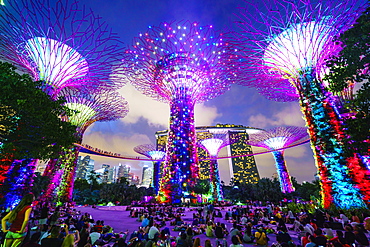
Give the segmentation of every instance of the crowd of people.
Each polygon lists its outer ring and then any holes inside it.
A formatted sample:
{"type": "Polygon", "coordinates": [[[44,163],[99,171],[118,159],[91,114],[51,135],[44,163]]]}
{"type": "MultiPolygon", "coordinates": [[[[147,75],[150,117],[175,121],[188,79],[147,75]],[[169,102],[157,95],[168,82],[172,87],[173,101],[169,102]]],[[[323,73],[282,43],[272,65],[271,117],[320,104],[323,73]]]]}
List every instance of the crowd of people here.
{"type": "Polygon", "coordinates": [[[370,219],[365,215],[359,215],[353,214],[349,216],[342,211],[336,218],[317,209],[314,214],[304,210],[298,213],[285,210],[280,206],[269,204],[265,206],[253,204],[242,206],[222,206],[216,207],[211,204],[194,207],[183,207],[158,205],[152,204],[147,205],[126,207],[132,220],[137,222],[137,228],[131,231],[117,232],[103,220],[95,220],[91,214],[79,212],[71,203],[58,208],[46,202],[35,203],[33,195],[29,194],[10,212],[2,211],[2,234],[1,239],[4,247],[33,247],[37,246],[48,247],[109,247],[153,247],[157,246],[166,247],[243,247],[243,245],[249,245],[281,247],[337,247],[370,246],[366,231],[370,229],[370,219]]]}

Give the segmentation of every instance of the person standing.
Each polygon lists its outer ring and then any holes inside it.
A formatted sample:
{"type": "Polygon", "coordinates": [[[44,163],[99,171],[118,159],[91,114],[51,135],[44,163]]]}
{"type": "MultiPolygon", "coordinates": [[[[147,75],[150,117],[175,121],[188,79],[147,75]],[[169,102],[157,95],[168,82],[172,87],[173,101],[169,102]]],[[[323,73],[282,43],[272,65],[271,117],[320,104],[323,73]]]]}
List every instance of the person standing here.
{"type": "Polygon", "coordinates": [[[27,227],[32,209],[31,205],[34,200],[34,196],[31,192],[23,197],[19,204],[3,218],[1,222],[2,226],[2,231],[7,234],[5,236],[4,247],[13,247],[20,246],[24,239],[27,233],[27,227]],[[6,223],[7,221],[11,223],[10,229],[6,229],[6,223]]]}

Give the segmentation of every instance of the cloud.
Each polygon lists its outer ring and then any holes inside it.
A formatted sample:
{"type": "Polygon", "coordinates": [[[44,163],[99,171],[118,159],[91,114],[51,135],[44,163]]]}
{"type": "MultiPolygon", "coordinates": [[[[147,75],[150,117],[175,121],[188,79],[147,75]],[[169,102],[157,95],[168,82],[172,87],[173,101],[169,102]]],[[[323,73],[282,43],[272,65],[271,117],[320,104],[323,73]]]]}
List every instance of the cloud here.
{"type": "Polygon", "coordinates": [[[305,123],[302,117],[304,117],[303,116],[300,110],[299,104],[298,103],[296,104],[290,104],[282,108],[277,112],[275,113],[270,117],[268,117],[261,113],[259,113],[255,115],[250,116],[249,121],[249,125],[252,126],[257,126],[261,128],[270,128],[274,126],[305,126],[305,123]]]}
{"type": "MultiPolygon", "coordinates": [[[[129,84],[119,90],[120,93],[129,103],[130,110],[127,116],[120,120],[126,124],[134,124],[138,123],[140,119],[145,119],[149,125],[159,128],[159,129],[168,128],[169,118],[169,104],[160,102],[142,94],[136,90],[133,86],[129,84]]],[[[197,104],[195,107],[195,119],[196,125],[208,125],[212,124],[215,118],[221,115],[221,114],[217,112],[217,108],[212,106],[206,106],[203,104],[197,104]]]]}

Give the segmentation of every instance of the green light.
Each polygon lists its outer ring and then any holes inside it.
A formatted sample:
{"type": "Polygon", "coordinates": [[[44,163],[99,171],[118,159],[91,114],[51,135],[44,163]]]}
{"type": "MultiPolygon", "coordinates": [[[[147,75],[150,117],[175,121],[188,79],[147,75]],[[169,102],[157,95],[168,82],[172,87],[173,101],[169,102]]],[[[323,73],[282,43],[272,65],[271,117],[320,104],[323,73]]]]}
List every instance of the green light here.
{"type": "Polygon", "coordinates": [[[97,114],[95,110],[83,104],[77,103],[66,103],[65,106],[74,111],[77,111],[77,113],[75,113],[71,116],[69,117],[69,121],[73,124],[78,126],[82,124],[83,124],[91,119],[97,114]]]}

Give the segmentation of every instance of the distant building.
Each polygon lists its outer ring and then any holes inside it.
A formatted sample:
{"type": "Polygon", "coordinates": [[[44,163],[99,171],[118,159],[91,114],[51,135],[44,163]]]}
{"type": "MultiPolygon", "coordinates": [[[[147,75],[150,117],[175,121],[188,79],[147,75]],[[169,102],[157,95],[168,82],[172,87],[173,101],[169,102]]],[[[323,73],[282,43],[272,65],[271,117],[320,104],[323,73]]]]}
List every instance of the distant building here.
{"type": "Polygon", "coordinates": [[[120,180],[120,178],[125,177],[128,182],[129,180],[130,173],[131,167],[128,165],[123,165],[120,163],[116,169],[116,181],[119,182],[120,180]]]}
{"type": "Polygon", "coordinates": [[[151,184],[153,176],[153,171],[152,167],[147,166],[149,165],[144,165],[142,172],[142,181],[141,185],[147,187],[149,187],[151,184]]]}
{"type": "MultiPolygon", "coordinates": [[[[244,154],[253,154],[251,146],[245,143],[248,138],[248,133],[251,133],[261,131],[261,129],[249,127],[241,125],[225,124],[218,124],[215,126],[206,126],[196,127],[197,139],[201,140],[210,138],[214,135],[211,133],[217,133],[217,131],[227,132],[230,138],[237,138],[236,142],[228,146],[227,145],[228,155],[234,157],[229,159],[229,164],[230,176],[234,182],[247,183],[255,183],[260,179],[254,156],[240,156],[244,154]]],[[[197,148],[199,163],[199,172],[200,170],[199,179],[204,180],[209,179],[209,160],[200,160],[207,157],[207,152],[201,148],[197,148]]],[[[166,150],[167,136],[168,130],[156,132],[157,150],[164,151],[166,150]]]]}
{"type": "Polygon", "coordinates": [[[130,185],[136,185],[136,186],[140,184],[140,181],[139,176],[138,176],[133,173],[129,173],[128,176],[129,174],[128,179],[128,181],[130,185]]]}
{"type": "Polygon", "coordinates": [[[88,155],[86,156],[78,156],[77,163],[76,179],[79,178],[88,180],[90,175],[93,170],[94,172],[94,160],[89,157],[91,156],[88,155]]]}

